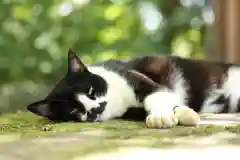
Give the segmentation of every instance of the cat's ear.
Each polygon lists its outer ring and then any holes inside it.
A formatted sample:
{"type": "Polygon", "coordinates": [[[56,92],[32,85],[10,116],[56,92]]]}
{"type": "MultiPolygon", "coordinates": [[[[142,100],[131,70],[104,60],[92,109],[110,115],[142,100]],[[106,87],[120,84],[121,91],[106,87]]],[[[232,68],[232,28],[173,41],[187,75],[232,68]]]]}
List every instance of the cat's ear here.
{"type": "Polygon", "coordinates": [[[145,75],[135,70],[128,70],[128,74],[129,78],[133,81],[133,83],[137,84],[141,84],[140,83],[148,85],[150,88],[154,89],[159,87],[159,84],[155,82],[151,79],[145,75]]]}
{"type": "Polygon", "coordinates": [[[87,69],[83,62],[82,62],[72,50],[73,49],[69,49],[68,54],[68,72],[83,72],[87,71],[87,69]]]}
{"type": "Polygon", "coordinates": [[[49,102],[45,100],[41,100],[43,101],[38,101],[33,103],[27,106],[29,107],[27,107],[28,111],[29,111],[37,115],[44,117],[49,117],[51,113],[50,108],[49,102]]]}

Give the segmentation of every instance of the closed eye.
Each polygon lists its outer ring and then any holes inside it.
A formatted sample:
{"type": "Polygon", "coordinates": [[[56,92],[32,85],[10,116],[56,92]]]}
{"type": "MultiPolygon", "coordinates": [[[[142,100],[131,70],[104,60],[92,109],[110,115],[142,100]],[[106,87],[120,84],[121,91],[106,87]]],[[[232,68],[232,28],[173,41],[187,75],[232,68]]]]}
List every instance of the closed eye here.
{"type": "Polygon", "coordinates": [[[93,91],[93,87],[91,86],[88,92],[88,95],[92,95],[94,90],[93,91]]]}
{"type": "Polygon", "coordinates": [[[95,92],[92,86],[91,86],[88,92],[88,97],[93,100],[97,99],[96,98],[95,96],[95,92]]]}
{"type": "Polygon", "coordinates": [[[46,102],[53,103],[57,103],[55,104],[60,103],[65,103],[65,104],[70,102],[68,101],[57,99],[50,99],[45,101],[48,101],[46,102]]]}

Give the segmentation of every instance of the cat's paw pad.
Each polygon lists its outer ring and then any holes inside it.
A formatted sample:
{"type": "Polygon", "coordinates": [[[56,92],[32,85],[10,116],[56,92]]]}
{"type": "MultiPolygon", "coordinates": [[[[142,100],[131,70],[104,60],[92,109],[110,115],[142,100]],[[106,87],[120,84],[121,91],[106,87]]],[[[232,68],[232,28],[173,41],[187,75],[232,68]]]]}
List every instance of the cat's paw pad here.
{"type": "Polygon", "coordinates": [[[185,126],[198,126],[200,122],[200,118],[199,114],[192,109],[188,107],[176,107],[174,110],[175,114],[178,119],[179,124],[185,126]]]}
{"type": "Polygon", "coordinates": [[[146,124],[148,128],[159,128],[157,129],[164,128],[171,128],[177,125],[178,123],[178,119],[174,114],[166,115],[157,115],[149,114],[146,119],[146,124]]]}

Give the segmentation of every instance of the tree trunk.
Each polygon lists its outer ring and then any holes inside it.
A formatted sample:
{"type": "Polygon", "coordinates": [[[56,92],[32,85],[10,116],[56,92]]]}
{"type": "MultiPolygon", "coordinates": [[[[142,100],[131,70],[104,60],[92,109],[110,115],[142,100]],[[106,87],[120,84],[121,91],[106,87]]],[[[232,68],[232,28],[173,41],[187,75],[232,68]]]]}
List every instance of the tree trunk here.
{"type": "Polygon", "coordinates": [[[240,63],[240,16],[239,18],[240,12],[240,1],[238,0],[227,0],[226,7],[226,25],[227,23],[226,29],[226,33],[225,38],[223,37],[226,41],[226,52],[224,57],[225,59],[225,61],[230,62],[240,63]]]}
{"type": "Polygon", "coordinates": [[[240,63],[240,16],[239,18],[240,12],[240,0],[211,0],[210,3],[212,4],[215,15],[215,21],[213,25],[209,27],[208,32],[208,37],[207,42],[210,41],[210,46],[208,46],[208,52],[211,57],[211,59],[219,59],[226,62],[236,63],[240,63]]]}

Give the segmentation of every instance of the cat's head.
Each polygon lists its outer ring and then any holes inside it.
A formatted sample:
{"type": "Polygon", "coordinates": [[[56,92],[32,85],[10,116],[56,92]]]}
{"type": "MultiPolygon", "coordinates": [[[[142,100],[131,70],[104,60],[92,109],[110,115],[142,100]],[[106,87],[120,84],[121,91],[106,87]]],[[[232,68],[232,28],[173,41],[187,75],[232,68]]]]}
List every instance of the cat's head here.
{"type": "Polygon", "coordinates": [[[52,120],[59,121],[95,121],[98,115],[104,111],[106,103],[102,97],[106,94],[107,88],[107,84],[105,80],[101,77],[88,71],[87,67],[81,61],[71,49],[69,49],[68,56],[68,70],[66,74],[49,94],[45,99],[32,103],[26,108],[31,112],[40,116],[46,117],[52,120]]]}
{"type": "MultiPolygon", "coordinates": [[[[68,70],[66,74],[43,100],[38,101],[28,105],[27,109],[31,112],[35,114],[49,119],[55,121],[67,121],[84,122],[86,121],[91,122],[98,121],[101,114],[105,111],[107,103],[105,96],[108,90],[108,85],[106,81],[100,76],[96,74],[91,73],[81,60],[77,57],[75,53],[69,48],[68,57],[68,70]]],[[[154,87],[155,83],[145,76],[135,71],[129,71],[129,78],[136,82],[136,84],[144,84],[144,86],[154,87]]]]}

